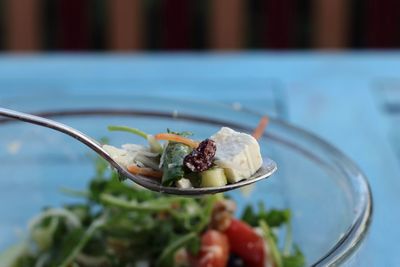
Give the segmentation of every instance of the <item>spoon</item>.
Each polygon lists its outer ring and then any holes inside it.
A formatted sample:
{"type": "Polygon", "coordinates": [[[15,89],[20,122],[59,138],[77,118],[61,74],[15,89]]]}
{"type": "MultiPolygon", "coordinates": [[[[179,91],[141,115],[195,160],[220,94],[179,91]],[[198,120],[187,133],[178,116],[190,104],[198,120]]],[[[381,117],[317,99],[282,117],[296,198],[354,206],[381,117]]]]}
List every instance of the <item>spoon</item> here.
{"type": "Polygon", "coordinates": [[[4,108],[0,108],[0,115],[14,119],[49,128],[61,132],[70,136],[89,147],[108,162],[113,167],[117,170],[120,175],[129,179],[139,185],[153,191],[170,194],[191,196],[218,193],[231,190],[248,185],[267,178],[273,174],[277,169],[276,163],[272,160],[267,158],[263,160],[263,164],[258,171],[249,178],[235,183],[217,187],[191,188],[186,188],[168,187],[164,186],[159,182],[151,178],[140,175],[136,175],[132,174],[114,160],[112,158],[109,153],[104,150],[101,144],[83,133],[73,128],[58,122],[45,118],[4,108]]]}

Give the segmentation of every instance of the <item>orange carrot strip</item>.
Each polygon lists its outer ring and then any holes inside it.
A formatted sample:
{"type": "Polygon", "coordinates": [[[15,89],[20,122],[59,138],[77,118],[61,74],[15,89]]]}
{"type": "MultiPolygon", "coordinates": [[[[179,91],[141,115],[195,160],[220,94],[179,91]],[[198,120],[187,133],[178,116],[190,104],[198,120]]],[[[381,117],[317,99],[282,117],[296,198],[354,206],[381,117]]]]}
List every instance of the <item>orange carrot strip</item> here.
{"type": "Polygon", "coordinates": [[[164,140],[176,142],[181,143],[193,148],[197,148],[198,144],[199,143],[193,140],[176,134],[166,133],[160,133],[153,136],[158,140],[164,140]]]}
{"type": "Polygon", "coordinates": [[[269,121],[268,117],[267,116],[263,116],[260,120],[260,121],[258,125],[255,129],[252,135],[256,140],[260,139],[262,136],[269,121]]]}
{"type": "Polygon", "coordinates": [[[130,173],[137,175],[141,175],[150,177],[155,178],[162,178],[162,172],[151,169],[152,168],[138,167],[139,166],[132,164],[134,165],[129,165],[128,168],[127,168],[130,173]]]}

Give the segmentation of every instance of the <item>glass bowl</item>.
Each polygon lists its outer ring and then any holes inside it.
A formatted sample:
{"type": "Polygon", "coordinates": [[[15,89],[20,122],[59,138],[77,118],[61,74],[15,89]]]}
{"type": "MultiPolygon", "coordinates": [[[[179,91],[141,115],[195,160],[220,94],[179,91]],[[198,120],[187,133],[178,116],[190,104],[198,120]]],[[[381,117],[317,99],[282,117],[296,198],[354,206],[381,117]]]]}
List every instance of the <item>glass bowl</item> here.
{"type": "MultiPolygon", "coordinates": [[[[306,257],[308,265],[319,266],[334,266],[342,264],[350,265],[368,230],[372,207],[371,194],[365,177],[355,165],[344,155],[333,147],[314,135],[281,121],[272,119],[260,143],[263,155],[274,159],[278,165],[278,172],[271,178],[258,183],[250,189],[250,194],[245,194],[240,190],[229,193],[237,202],[240,210],[246,203],[256,203],[263,201],[268,208],[291,208],[293,215],[293,228],[294,242],[300,246],[306,257]]],[[[87,156],[91,154],[88,148],[67,136],[49,129],[14,121],[8,121],[0,118],[0,200],[0,251],[17,241],[21,236],[29,219],[45,206],[58,206],[72,200],[59,192],[61,187],[83,189],[94,173],[92,160],[87,156]]],[[[260,115],[241,109],[234,109],[226,105],[161,98],[125,96],[64,96],[56,102],[54,98],[41,96],[36,98],[21,98],[8,101],[6,107],[22,111],[40,114],[74,127],[95,138],[109,137],[112,144],[119,145],[133,139],[129,134],[108,132],[106,126],[110,124],[130,125],[153,133],[170,128],[177,131],[189,130],[195,133],[198,139],[208,137],[222,126],[229,126],[241,131],[251,132],[260,119],[260,115]]]]}

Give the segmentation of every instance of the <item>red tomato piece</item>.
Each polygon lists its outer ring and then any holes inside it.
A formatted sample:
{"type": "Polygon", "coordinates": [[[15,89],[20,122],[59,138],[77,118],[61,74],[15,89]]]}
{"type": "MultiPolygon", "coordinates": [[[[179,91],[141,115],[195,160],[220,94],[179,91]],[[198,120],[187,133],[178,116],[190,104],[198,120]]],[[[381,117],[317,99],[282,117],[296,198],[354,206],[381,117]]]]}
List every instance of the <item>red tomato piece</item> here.
{"type": "Polygon", "coordinates": [[[229,241],[230,251],[240,257],[244,262],[246,267],[264,267],[267,259],[267,255],[266,255],[264,239],[256,233],[252,227],[244,222],[237,219],[232,219],[230,225],[224,232],[228,238],[229,241]]]}
{"type": "Polygon", "coordinates": [[[218,231],[214,230],[208,230],[202,235],[201,242],[201,247],[199,252],[197,256],[192,256],[190,260],[191,266],[196,267],[226,267],[228,261],[229,255],[229,245],[227,237],[222,233],[218,231]]]}

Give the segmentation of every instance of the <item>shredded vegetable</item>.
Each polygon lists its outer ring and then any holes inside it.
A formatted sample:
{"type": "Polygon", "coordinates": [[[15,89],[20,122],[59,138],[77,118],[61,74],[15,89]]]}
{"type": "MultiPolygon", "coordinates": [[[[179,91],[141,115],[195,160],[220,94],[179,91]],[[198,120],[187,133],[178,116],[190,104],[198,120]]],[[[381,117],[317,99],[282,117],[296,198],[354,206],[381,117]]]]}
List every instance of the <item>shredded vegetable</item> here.
{"type": "Polygon", "coordinates": [[[184,137],[180,135],[169,133],[160,133],[153,136],[158,140],[163,140],[176,142],[184,144],[192,148],[196,148],[198,146],[198,142],[186,137],[184,137]]]}
{"type": "Polygon", "coordinates": [[[139,136],[144,137],[142,138],[147,139],[148,136],[149,135],[144,132],[136,128],[134,128],[126,126],[108,126],[108,130],[111,131],[122,131],[132,133],[139,136]]]}
{"type": "Polygon", "coordinates": [[[110,131],[119,131],[128,132],[139,136],[142,137],[147,140],[150,146],[151,150],[152,151],[158,153],[162,153],[162,147],[154,137],[155,136],[153,136],[142,131],[136,128],[134,128],[126,126],[109,126],[108,129],[110,131]]]}
{"type": "Polygon", "coordinates": [[[147,176],[147,177],[158,178],[158,179],[162,178],[163,173],[159,171],[156,171],[152,169],[143,167],[139,167],[136,165],[133,164],[128,166],[128,171],[133,174],[147,176]]]}
{"type": "Polygon", "coordinates": [[[267,116],[263,116],[260,120],[259,124],[258,125],[255,129],[252,135],[256,140],[259,140],[262,136],[264,133],[269,121],[269,118],[267,116]]]}

